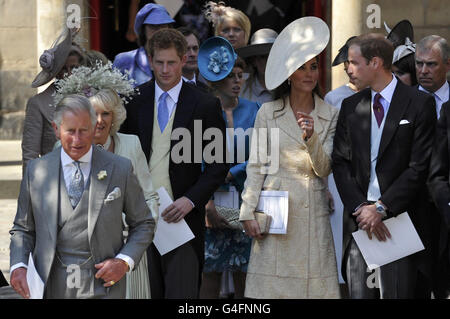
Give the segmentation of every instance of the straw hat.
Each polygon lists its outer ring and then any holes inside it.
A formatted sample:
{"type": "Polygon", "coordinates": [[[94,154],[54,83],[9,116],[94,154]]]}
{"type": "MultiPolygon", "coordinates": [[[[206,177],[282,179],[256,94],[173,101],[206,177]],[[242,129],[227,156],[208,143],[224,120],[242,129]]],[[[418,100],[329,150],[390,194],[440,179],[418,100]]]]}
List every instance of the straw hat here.
{"type": "Polygon", "coordinates": [[[329,28],[324,21],[316,17],[303,17],[292,22],[282,30],[275,41],[270,51],[265,72],[265,81],[267,89],[272,90],[276,88],[292,75],[299,67],[322,52],[328,43],[330,36],[329,28]]]}
{"type": "Polygon", "coordinates": [[[213,82],[219,81],[225,78],[233,69],[237,56],[230,42],[224,38],[219,36],[208,38],[201,46],[198,55],[198,66],[200,74],[207,80],[213,82]]]}
{"type": "Polygon", "coordinates": [[[269,54],[270,50],[278,35],[278,33],[271,29],[265,28],[256,31],[251,38],[250,45],[237,49],[236,51],[239,56],[244,59],[252,56],[265,55],[269,54]]]}
{"type": "Polygon", "coordinates": [[[36,88],[47,83],[55,77],[61,70],[65,64],[71,50],[72,46],[73,31],[65,28],[62,33],[55,41],[52,46],[49,50],[45,50],[41,55],[39,61],[42,70],[36,77],[33,81],[31,87],[36,88]]]}

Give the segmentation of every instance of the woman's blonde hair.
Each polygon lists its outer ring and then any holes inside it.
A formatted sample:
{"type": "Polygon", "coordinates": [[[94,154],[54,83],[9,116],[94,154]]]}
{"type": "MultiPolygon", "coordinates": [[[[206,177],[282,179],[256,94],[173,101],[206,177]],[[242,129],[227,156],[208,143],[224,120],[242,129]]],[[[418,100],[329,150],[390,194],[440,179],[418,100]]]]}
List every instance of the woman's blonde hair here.
{"type": "Polygon", "coordinates": [[[109,135],[114,135],[119,129],[121,124],[125,121],[126,117],[126,110],[123,104],[121,99],[116,92],[110,89],[103,89],[98,92],[89,98],[90,101],[93,106],[96,106],[105,111],[111,111],[113,119],[112,124],[109,135]]]}
{"type": "Polygon", "coordinates": [[[245,36],[245,43],[247,44],[250,36],[251,28],[251,23],[249,19],[246,14],[239,10],[228,6],[225,6],[225,2],[217,2],[209,1],[205,6],[204,14],[207,20],[213,24],[215,36],[218,36],[222,26],[226,19],[230,19],[236,22],[243,29],[245,36]]]}

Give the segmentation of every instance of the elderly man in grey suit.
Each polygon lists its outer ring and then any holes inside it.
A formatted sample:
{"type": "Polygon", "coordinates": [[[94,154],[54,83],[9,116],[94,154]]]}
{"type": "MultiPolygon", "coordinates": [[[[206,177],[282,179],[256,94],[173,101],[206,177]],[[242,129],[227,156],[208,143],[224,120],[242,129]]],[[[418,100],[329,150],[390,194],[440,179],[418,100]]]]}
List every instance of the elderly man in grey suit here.
{"type": "Polygon", "coordinates": [[[63,99],[56,107],[53,126],[62,146],[41,158],[30,161],[22,181],[18,204],[18,208],[11,234],[10,256],[11,272],[11,284],[16,291],[25,298],[29,298],[29,288],[26,280],[26,276],[29,254],[32,253],[36,268],[45,285],[44,298],[124,298],[126,291],[125,273],[133,269],[152,240],[155,223],[147,206],[130,161],[92,145],[96,120],[95,114],[88,99],[79,95],[71,95],[63,99]],[[124,243],[123,233],[122,212],[126,214],[126,221],[129,226],[128,241],[124,243]]]}

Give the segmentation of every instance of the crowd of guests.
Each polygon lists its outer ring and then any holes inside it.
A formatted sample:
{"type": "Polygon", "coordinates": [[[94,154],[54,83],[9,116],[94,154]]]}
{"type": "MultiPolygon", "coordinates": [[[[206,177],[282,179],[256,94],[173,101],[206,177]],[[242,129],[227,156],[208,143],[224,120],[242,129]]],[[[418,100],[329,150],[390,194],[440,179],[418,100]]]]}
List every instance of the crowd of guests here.
{"type": "MultiPolygon", "coordinates": [[[[44,298],[219,298],[229,280],[235,298],[342,298],[338,268],[346,283],[349,298],[448,298],[450,294],[450,211],[449,86],[446,75],[450,68],[449,47],[444,37],[429,35],[415,44],[412,25],[406,19],[383,34],[357,35],[348,39],[332,63],[333,67],[343,64],[349,82],[324,96],[319,84],[319,56],[328,44],[331,32],[320,18],[306,17],[295,20],[279,33],[265,28],[251,33],[251,21],[242,11],[211,1],[205,7],[205,16],[213,26],[215,36],[201,43],[194,30],[173,27],[174,21],[163,6],[150,3],[137,12],[134,28],[140,48],[116,55],[113,64],[99,52],[82,50],[73,40],[75,30],[66,30],[40,58],[41,70],[31,86],[38,87],[55,80],[46,90],[28,100],[23,137],[23,175],[16,218],[11,232],[11,285],[23,298],[31,297],[26,278],[30,252],[45,286],[44,298]],[[351,233],[362,228],[372,240],[387,241],[391,235],[383,221],[407,211],[426,249],[379,267],[379,288],[366,285],[371,274],[351,233]],[[289,210],[286,235],[263,234],[255,215],[261,190],[288,191],[289,210]],[[159,222],[176,223],[184,219],[195,238],[162,255],[152,241],[159,222]],[[196,121],[201,121],[202,134],[213,127],[222,133],[219,143],[228,149],[214,160],[197,160],[196,121]],[[232,191],[238,192],[237,226],[231,224],[215,201],[215,191],[232,191]],[[277,142],[268,136],[263,146],[247,137],[242,144],[235,132],[249,129],[278,131],[277,142]],[[257,158],[263,148],[269,149],[276,142],[279,159],[276,173],[263,173],[267,163],[257,158]],[[181,155],[186,161],[176,161],[173,156],[180,138],[172,135],[178,129],[187,130],[188,154],[181,155]],[[70,264],[81,268],[81,284],[76,287],[68,285],[70,264]],[[164,187],[173,203],[161,212],[157,190],[164,187]],[[342,249],[333,243],[333,233],[342,244],[342,249]],[[235,156],[231,161],[224,158],[229,151],[235,156]],[[330,215],[339,216],[330,222],[330,215]]],[[[199,149],[203,155],[209,144],[202,140],[199,149]]]]}

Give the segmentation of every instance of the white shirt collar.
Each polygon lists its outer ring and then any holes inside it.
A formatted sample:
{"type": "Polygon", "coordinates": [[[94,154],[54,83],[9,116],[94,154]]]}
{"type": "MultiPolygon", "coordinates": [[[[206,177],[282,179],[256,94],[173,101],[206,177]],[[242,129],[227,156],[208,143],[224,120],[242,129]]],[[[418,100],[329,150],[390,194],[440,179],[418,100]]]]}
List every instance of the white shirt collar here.
{"type": "MultiPolygon", "coordinates": [[[[183,82],[183,81],[180,77],[180,81],[173,87],[169,90],[167,92],[170,97],[173,101],[175,103],[179,102],[178,101],[178,98],[180,93],[183,82]]],[[[155,82],[155,100],[156,102],[159,101],[160,96],[162,95],[164,91],[159,87],[156,81],[155,82]]]]}
{"type": "Polygon", "coordinates": [[[442,102],[447,101],[449,98],[450,92],[450,87],[448,83],[448,81],[445,81],[443,85],[436,91],[432,93],[427,90],[420,85],[419,86],[419,90],[427,93],[432,94],[434,93],[442,102]]]}
{"type": "Polygon", "coordinates": [[[449,98],[449,89],[450,89],[449,85],[447,81],[445,81],[443,85],[435,92],[434,92],[438,97],[443,102],[448,100],[449,98]]]}
{"type": "Polygon", "coordinates": [[[187,82],[191,82],[192,81],[196,84],[197,80],[196,79],[196,75],[194,71],[194,75],[193,79],[191,79],[191,80],[183,76],[182,77],[183,80],[187,82]]]}
{"type": "Polygon", "coordinates": [[[384,99],[390,104],[398,81],[395,76],[396,75],[392,74],[392,79],[390,82],[381,92],[377,92],[372,89],[372,101],[377,93],[381,93],[380,94],[382,97],[384,99]]]}
{"type": "MultiPolygon", "coordinates": [[[[61,162],[63,167],[69,165],[73,165],[74,160],[66,153],[62,147],[61,148],[61,162]]],[[[92,153],[93,151],[92,144],[88,152],[81,157],[78,161],[82,162],[83,163],[91,163],[92,159],[92,153]]]]}

